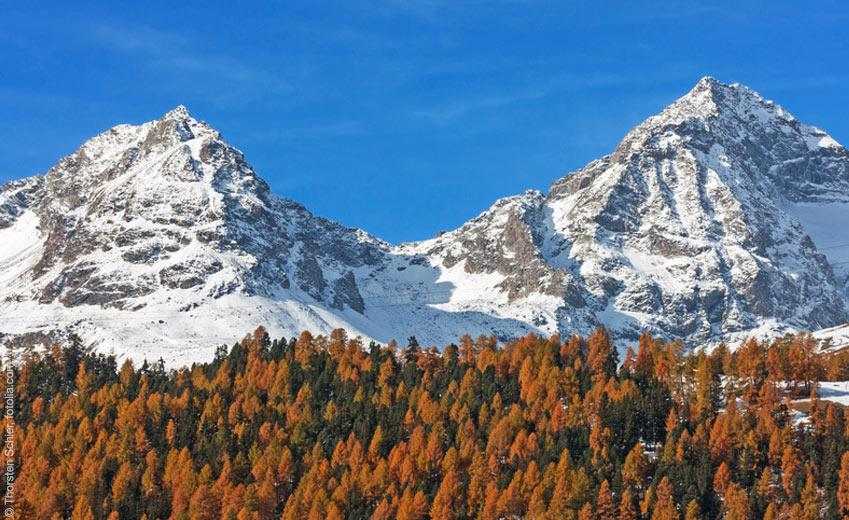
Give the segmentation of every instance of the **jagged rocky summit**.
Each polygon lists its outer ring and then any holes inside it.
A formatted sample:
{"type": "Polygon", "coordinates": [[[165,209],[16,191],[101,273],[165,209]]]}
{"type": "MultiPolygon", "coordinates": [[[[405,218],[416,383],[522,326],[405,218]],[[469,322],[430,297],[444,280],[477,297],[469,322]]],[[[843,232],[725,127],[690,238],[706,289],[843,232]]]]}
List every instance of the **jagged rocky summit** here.
{"type": "Polygon", "coordinates": [[[423,242],[395,245],[315,215],[294,201],[274,195],[239,152],[206,123],[195,120],[183,106],[141,126],[119,125],[93,138],[41,176],[10,182],[0,189],[0,328],[3,341],[23,344],[67,338],[72,332],[99,349],[138,359],[163,357],[171,365],[209,358],[217,345],[238,340],[237,334],[263,323],[275,336],[345,327],[351,334],[382,341],[416,335],[422,343],[444,345],[465,334],[493,334],[504,341],[527,333],[587,333],[600,323],[610,327],[620,346],[633,341],[643,329],[696,346],[797,330],[814,330],[847,323],[847,276],[849,272],[849,152],[821,130],[801,123],[780,107],[743,86],[704,78],[686,95],[630,131],[612,153],[554,182],[546,195],[535,191],[503,199],[458,229],[423,242]]]}

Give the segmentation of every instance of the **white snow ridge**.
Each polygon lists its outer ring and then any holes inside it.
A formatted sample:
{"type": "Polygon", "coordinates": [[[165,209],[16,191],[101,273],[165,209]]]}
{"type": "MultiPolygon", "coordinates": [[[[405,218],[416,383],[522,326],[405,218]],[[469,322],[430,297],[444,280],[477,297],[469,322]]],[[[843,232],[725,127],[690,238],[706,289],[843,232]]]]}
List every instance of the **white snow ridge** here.
{"type": "Polygon", "coordinates": [[[849,152],[821,130],[806,125],[744,86],[704,78],[685,96],[632,130],[612,153],[554,182],[547,194],[532,191],[502,200],[458,229],[427,241],[393,246],[360,230],[347,228],[312,214],[298,203],[274,195],[239,153],[206,123],[195,120],[183,106],[142,126],[121,125],[94,137],[43,175],[5,184],[0,191],[0,339],[11,344],[29,345],[66,340],[72,332],[97,349],[140,360],[161,358],[173,366],[210,358],[217,345],[230,344],[260,323],[276,336],[345,328],[352,334],[383,342],[415,335],[424,344],[444,345],[464,335],[492,334],[503,340],[530,333],[588,334],[599,322],[610,327],[620,346],[633,341],[642,330],[682,339],[692,347],[760,335],[835,327],[847,322],[849,260],[849,152]]]}

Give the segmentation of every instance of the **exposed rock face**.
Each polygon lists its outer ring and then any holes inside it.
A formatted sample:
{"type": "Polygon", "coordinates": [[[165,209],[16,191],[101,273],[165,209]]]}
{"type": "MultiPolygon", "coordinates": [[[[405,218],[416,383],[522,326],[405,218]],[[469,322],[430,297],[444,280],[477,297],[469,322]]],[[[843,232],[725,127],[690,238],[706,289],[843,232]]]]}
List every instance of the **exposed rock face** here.
{"type": "Polygon", "coordinates": [[[539,192],[528,192],[521,196],[500,200],[488,211],[451,234],[442,234],[431,246],[422,248],[423,254],[441,260],[443,265],[449,268],[462,262],[466,272],[472,274],[488,274],[497,273],[505,277],[497,286],[507,294],[508,300],[512,302],[537,292],[555,296],[563,295],[566,286],[571,280],[567,272],[547,264],[540,249],[544,239],[540,228],[544,221],[543,198],[539,192]]]}
{"type": "Polygon", "coordinates": [[[624,320],[632,335],[645,325],[669,335],[704,341],[717,337],[743,335],[764,327],[820,328],[847,320],[844,290],[824,256],[819,253],[801,223],[783,209],[787,202],[829,203],[849,196],[849,157],[845,150],[819,130],[801,124],[784,111],[743,86],[725,85],[707,77],[683,98],[631,131],[612,154],[553,184],[546,201],[555,217],[554,254],[565,245],[581,265],[578,270],[599,304],[598,316],[624,320]],[[798,168],[804,175],[788,175],[787,168],[798,168]]]}
{"type": "Polygon", "coordinates": [[[8,338],[40,337],[71,329],[93,344],[138,358],[161,356],[174,363],[205,356],[217,345],[262,322],[278,335],[343,327],[381,341],[415,334],[427,343],[445,344],[466,332],[494,334],[503,340],[529,332],[586,333],[599,322],[612,327],[615,337],[627,343],[644,329],[698,343],[737,339],[748,334],[822,328],[847,322],[847,265],[823,242],[843,229],[839,217],[833,227],[821,215],[849,215],[849,152],[820,130],[807,126],[745,87],[704,78],[691,92],[631,131],[611,154],[553,183],[547,196],[535,191],[503,199],[460,228],[423,242],[392,246],[365,233],[316,216],[297,203],[274,195],[237,150],[180,106],[158,120],[138,126],[120,125],[88,141],[43,175],[5,184],[0,191],[0,241],[10,245],[0,252],[0,332],[8,338]]]}
{"type": "Polygon", "coordinates": [[[43,194],[43,178],[39,176],[36,176],[10,182],[4,185],[0,186],[0,229],[7,228],[13,225],[17,218],[29,208],[38,204],[43,194]]]}
{"type": "MultiPolygon", "coordinates": [[[[303,289],[320,301],[337,297],[325,281],[321,263],[336,263],[336,256],[322,252],[322,246],[332,239],[332,248],[347,261],[363,263],[379,258],[360,243],[357,232],[314,217],[299,205],[273,196],[266,183],[256,176],[239,151],[224,143],[217,132],[193,119],[184,107],[178,107],[160,120],[136,127],[121,125],[87,142],[74,154],[62,160],[44,176],[42,197],[26,194],[40,184],[32,182],[17,188],[18,206],[10,206],[9,214],[33,205],[28,199],[43,201],[31,209],[37,213],[45,244],[32,273],[41,303],[51,303],[57,299],[68,307],[84,304],[123,307],[133,300],[161,290],[204,287],[193,296],[200,298],[221,295],[220,286],[237,287],[249,293],[270,294],[288,285],[290,269],[303,283],[303,289]],[[300,250],[299,260],[290,267],[291,251],[297,244],[300,250]]],[[[347,277],[341,287],[351,286],[347,277]]],[[[347,293],[337,301],[348,301],[347,293]]]]}

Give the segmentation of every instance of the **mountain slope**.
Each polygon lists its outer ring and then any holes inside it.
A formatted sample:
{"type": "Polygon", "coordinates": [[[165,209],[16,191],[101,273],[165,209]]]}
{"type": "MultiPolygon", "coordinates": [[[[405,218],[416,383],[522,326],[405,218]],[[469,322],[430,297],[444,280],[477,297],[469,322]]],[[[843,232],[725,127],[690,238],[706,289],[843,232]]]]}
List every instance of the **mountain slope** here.
{"type": "Polygon", "coordinates": [[[185,350],[200,344],[229,340],[233,324],[253,322],[252,313],[261,313],[265,305],[285,327],[322,329],[347,325],[350,321],[300,303],[313,301],[335,311],[363,310],[352,270],[381,259],[385,244],[363,233],[314,216],[300,205],[271,194],[266,183],[256,176],[239,151],[226,144],[217,132],[193,119],[181,106],[159,120],[139,126],[120,125],[86,142],[77,152],[63,159],[44,176],[12,184],[3,189],[0,240],[20,245],[3,253],[2,331],[13,334],[64,328],[69,324],[86,339],[110,347],[124,344],[123,338],[138,338],[138,344],[185,350]]]}
{"type": "MultiPolygon", "coordinates": [[[[546,197],[534,192],[501,201],[459,230],[411,247],[429,257],[445,271],[461,263],[467,273],[498,275],[495,286],[508,295],[509,306],[501,309],[505,315],[519,316],[547,331],[583,331],[599,322],[613,327],[618,338],[634,341],[641,330],[707,343],[741,338],[750,334],[775,333],[797,329],[817,329],[847,321],[845,272],[825,258],[810,237],[817,225],[797,210],[802,206],[826,213],[849,196],[849,153],[820,130],[799,123],[785,111],[745,87],[704,78],[691,92],[630,132],[613,153],[555,182],[546,197]],[[532,299],[547,295],[558,298],[554,307],[532,299]]],[[[824,234],[834,240],[840,226],[827,226],[824,234]]]]}
{"type": "Polygon", "coordinates": [[[745,87],[704,78],[691,92],[629,132],[613,153],[553,183],[547,195],[532,191],[502,200],[460,228],[427,241],[396,246],[316,216],[293,201],[273,195],[240,154],[214,130],[179,107],[153,123],[119,126],[89,140],[44,175],[9,183],[0,189],[0,242],[11,245],[0,252],[0,330],[8,340],[29,342],[74,331],[89,343],[133,357],[160,357],[175,363],[208,356],[216,344],[234,341],[233,332],[264,323],[275,334],[293,335],[304,329],[325,332],[338,326],[380,342],[416,333],[424,343],[444,344],[467,332],[509,338],[530,332],[586,333],[599,322],[611,326],[620,342],[632,341],[641,330],[708,343],[756,334],[828,327],[848,321],[846,287],[849,233],[833,221],[849,214],[849,152],[820,130],[807,126],[745,87]]]}

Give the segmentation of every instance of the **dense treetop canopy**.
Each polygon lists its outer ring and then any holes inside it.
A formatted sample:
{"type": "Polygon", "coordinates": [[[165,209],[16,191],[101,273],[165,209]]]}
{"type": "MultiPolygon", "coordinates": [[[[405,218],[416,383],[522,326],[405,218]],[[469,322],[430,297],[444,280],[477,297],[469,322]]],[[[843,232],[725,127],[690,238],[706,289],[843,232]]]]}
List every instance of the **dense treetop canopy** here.
{"type": "Polygon", "coordinates": [[[16,367],[17,487],[18,517],[93,519],[112,518],[274,519],[372,518],[376,519],[519,518],[631,519],[708,518],[840,518],[849,513],[849,431],[842,407],[816,398],[819,379],[847,379],[847,354],[818,355],[811,335],[788,336],[769,343],[749,340],[733,351],[721,345],[710,353],[685,353],[679,343],[667,343],[645,334],[621,363],[606,331],[600,327],[588,339],[528,336],[499,347],[493,338],[464,338],[442,350],[423,348],[411,337],[406,347],[364,345],[340,331],[317,337],[305,331],[298,339],[272,341],[261,327],[230,349],[221,348],[212,362],[170,372],[155,363],[136,367],[74,346],[27,354],[16,367]]]}

